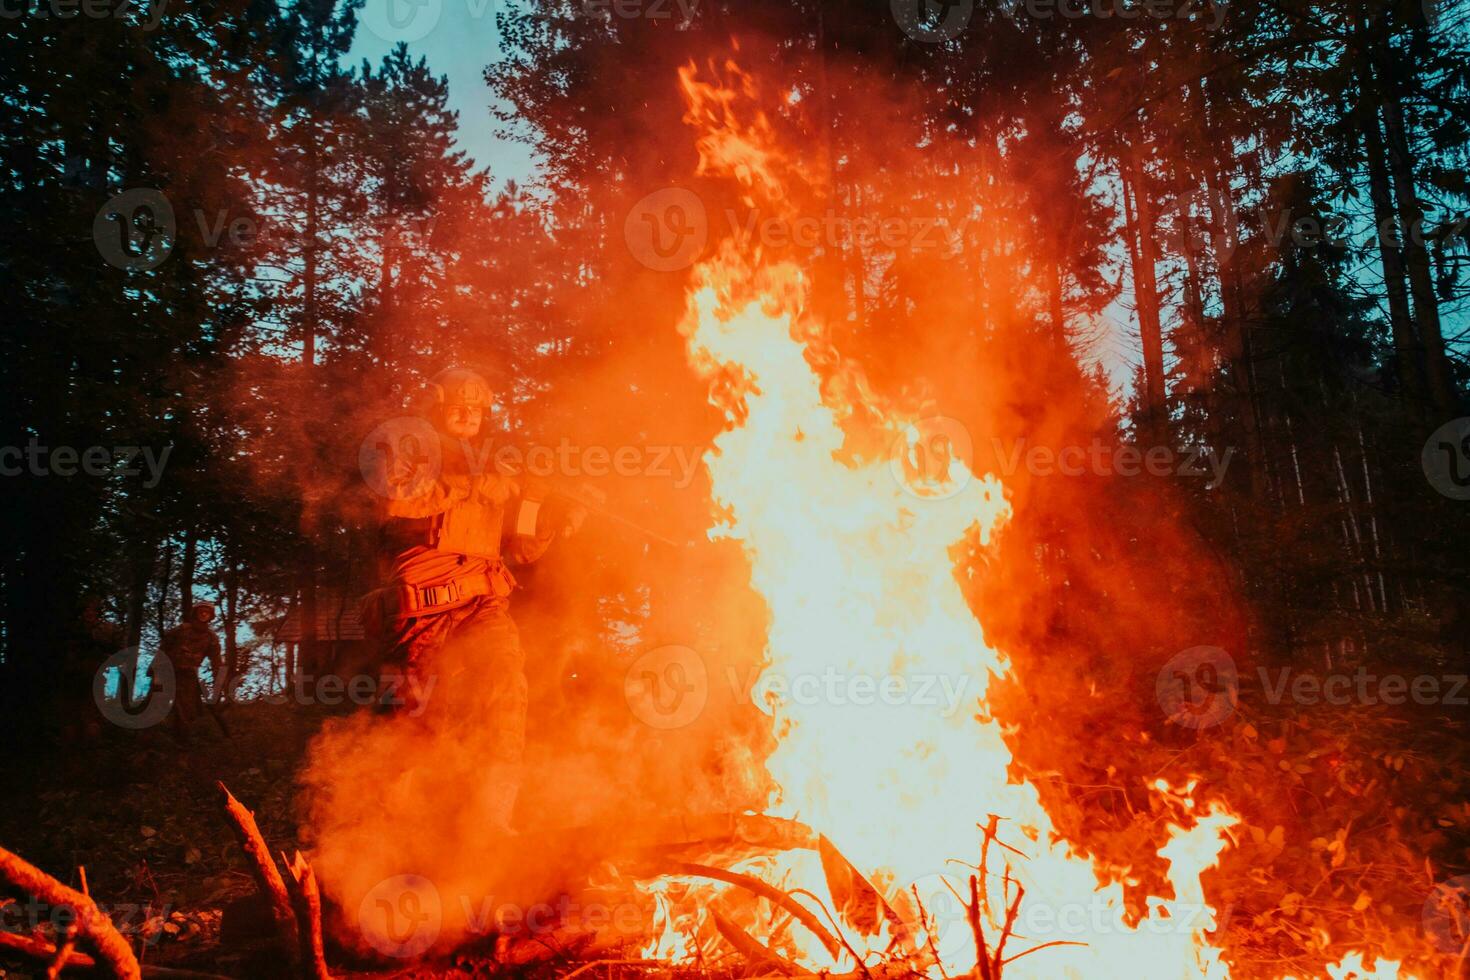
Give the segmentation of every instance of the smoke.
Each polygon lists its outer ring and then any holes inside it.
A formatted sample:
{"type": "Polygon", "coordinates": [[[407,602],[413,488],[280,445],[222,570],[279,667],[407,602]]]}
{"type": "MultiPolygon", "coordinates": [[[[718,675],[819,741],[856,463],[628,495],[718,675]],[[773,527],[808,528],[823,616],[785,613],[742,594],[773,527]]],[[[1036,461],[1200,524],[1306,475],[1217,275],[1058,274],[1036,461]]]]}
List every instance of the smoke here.
{"type": "MultiPolygon", "coordinates": [[[[1000,473],[1012,513],[991,544],[957,568],[989,645],[1004,653],[1013,670],[988,688],[987,707],[1006,727],[1017,770],[1035,784],[1059,832],[1141,894],[1164,892],[1168,822],[1149,786],[1159,778],[1186,780],[1193,773],[1167,767],[1200,733],[1172,726],[1155,693],[1160,670],[1182,651],[1209,645],[1249,666],[1252,625],[1232,569],[1195,530],[1179,477],[1086,466],[1076,474],[1009,462],[1017,446],[1044,449],[1052,460],[1099,445],[1110,460],[1127,447],[1108,387],[1063,341],[1040,283],[1067,261],[1033,211],[1058,193],[1050,174],[1021,172],[984,147],[926,146],[901,95],[856,75],[824,111],[869,121],[862,140],[826,148],[829,160],[774,160],[782,173],[644,172],[639,192],[677,181],[697,188],[714,243],[739,239],[767,265],[791,257],[813,276],[810,315],[828,327],[806,352],[827,390],[863,380],[898,416],[951,418],[968,432],[976,474],[1000,473]],[[813,250],[769,230],[835,208],[899,220],[939,217],[957,234],[939,254],[907,247],[880,258],[836,241],[813,250]],[[979,185],[893,183],[887,174],[944,172],[927,158],[940,151],[985,173],[979,185]],[[845,197],[830,182],[840,156],[845,197]]],[[[586,480],[589,448],[648,461],[644,469],[599,480],[608,509],[644,531],[593,513],[586,530],[525,571],[511,610],[520,625],[531,698],[525,775],[511,839],[486,831],[493,727],[481,693],[499,680],[474,649],[450,643],[430,667],[438,681],[421,716],[361,714],[329,725],[310,749],[303,821],[342,943],[384,954],[385,909],[420,909],[426,882],[442,910],[427,949],[445,950],[497,931],[478,910],[508,902],[522,908],[607,887],[607,865],[645,865],[648,851],[703,815],[762,809],[772,790],[761,766],[772,736],[748,689],[763,656],[768,615],[737,545],[702,540],[714,513],[704,471],[692,481],[653,470],[655,452],[703,453],[723,423],[687,362],[675,328],[683,303],[683,277],[655,278],[622,255],[611,291],[578,311],[591,333],[618,338],[594,357],[564,361],[495,420],[519,444],[578,445],[577,470],[559,463],[558,480],[586,480]]],[[[702,160],[739,156],[742,137],[808,146],[791,135],[820,129],[803,100],[700,147],[702,160]]],[[[1238,770],[1226,769],[1199,794],[1256,815],[1273,801],[1238,770]]],[[[1083,290],[1066,294],[1069,313],[1085,322],[1111,297],[1083,290]]],[[[614,228],[641,194],[621,189],[596,202],[614,228]]],[[[849,449],[870,456],[884,441],[852,418],[849,449]]],[[[692,84],[689,118],[730,108],[692,84]]],[[[1244,852],[1227,851],[1220,878],[1240,882],[1249,872],[1244,852]]],[[[501,358],[500,376],[510,390],[521,367],[501,358]]],[[[743,75],[722,91],[759,92],[743,75]]],[[[461,362],[494,359],[482,345],[461,362]]],[[[713,385],[742,385],[750,380],[716,376],[713,385]]],[[[638,903],[626,880],[613,890],[638,903]]]]}

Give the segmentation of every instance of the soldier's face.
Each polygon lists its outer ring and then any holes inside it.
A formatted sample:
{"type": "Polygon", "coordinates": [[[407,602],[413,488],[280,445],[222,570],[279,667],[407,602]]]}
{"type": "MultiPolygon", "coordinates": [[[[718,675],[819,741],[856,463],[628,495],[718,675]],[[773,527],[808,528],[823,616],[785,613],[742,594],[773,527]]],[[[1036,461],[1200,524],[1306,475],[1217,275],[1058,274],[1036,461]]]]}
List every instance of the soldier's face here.
{"type": "Polygon", "coordinates": [[[442,427],[446,435],[456,438],[471,438],[477,435],[481,426],[483,410],[480,406],[457,405],[447,405],[442,412],[442,427]]]}

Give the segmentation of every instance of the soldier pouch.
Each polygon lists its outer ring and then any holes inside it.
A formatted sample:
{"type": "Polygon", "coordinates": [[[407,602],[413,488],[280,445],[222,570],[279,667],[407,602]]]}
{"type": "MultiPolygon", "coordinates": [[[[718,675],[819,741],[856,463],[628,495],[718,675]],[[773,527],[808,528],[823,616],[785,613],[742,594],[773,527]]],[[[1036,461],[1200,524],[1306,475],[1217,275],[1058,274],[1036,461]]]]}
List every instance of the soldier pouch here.
{"type": "Polygon", "coordinates": [[[517,582],[503,562],[494,562],[484,568],[428,585],[422,585],[401,581],[378,592],[384,622],[443,612],[466,604],[478,597],[491,596],[503,601],[508,599],[517,582]]]}

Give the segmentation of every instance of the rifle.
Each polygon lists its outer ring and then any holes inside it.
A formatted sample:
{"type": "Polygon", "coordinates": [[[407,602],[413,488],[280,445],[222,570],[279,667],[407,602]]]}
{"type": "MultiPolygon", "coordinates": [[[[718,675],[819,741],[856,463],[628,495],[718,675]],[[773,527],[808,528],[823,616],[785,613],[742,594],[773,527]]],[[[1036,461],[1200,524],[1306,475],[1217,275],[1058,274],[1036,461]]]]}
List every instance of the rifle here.
{"type": "MultiPolygon", "coordinates": [[[[638,533],[646,538],[673,548],[682,548],[686,546],[606,508],[605,504],[606,496],[594,488],[584,485],[575,489],[558,488],[548,490],[541,499],[547,501],[556,500],[599,516],[638,533]]],[[[530,520],[534,527],[535,509],[531,508],[530,520]]],[[[526,518],[527,507],[522,506],[522,521],[526,518]]]]}
{"type": "MultiPolygon", "coordinates": [[[[559,500],[591,513],[608,519],[649,539],[673,548],[683,548],[687,544],[682,544],[606,508],[606,494],[596,488],[584,483],[575,488],[549,487],[536,501],[559,500]]],[[[523,506],[517,520],[517,532],[531,537],[535,537],[535,521],[539,508],[523,506]]],[[[495,466],[502,475],[524,477],[523,467],[517,467],[502,459],[496,459],[495,466]]]]}

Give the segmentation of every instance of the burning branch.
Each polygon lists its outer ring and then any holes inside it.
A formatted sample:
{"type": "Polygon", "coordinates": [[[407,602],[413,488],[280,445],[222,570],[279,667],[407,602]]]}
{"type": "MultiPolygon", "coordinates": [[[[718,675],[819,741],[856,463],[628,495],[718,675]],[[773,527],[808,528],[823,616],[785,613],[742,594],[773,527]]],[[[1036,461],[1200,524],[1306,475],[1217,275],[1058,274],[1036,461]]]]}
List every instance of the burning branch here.
{"type": "MultiPolygon", "coordinates": [[[[0,847],[0,880],[50,905],[69,908],[74,912],[73,937],[91,948],[96,954],[96,963],[121,980],[139,980],[142,975],[138,962],[127,942],[117,930],[108,916],[98,908],[89,895],[71,888],[10,852],[0,847]]],[[[80,955],[68,950],[63,953],[46,943],[48,968],[71,964],[71,958],[80,955]]],[[[69,939],[62,943],[63,949],[68,945],[69,939]]],[[[18,946],[7,947],[19,950],[18,946]]]]}
{"type": "Polygon", "coordinates": [[[976,947],[979,980],[1001,980],[1005,966],[1032,953],[1055,946],[1086,946],[1083,942],[1060,940],[1040,944],[1008,958],[1004,956],[1005,945],[1014,933],[1014,927],[1025,891],[1024,886],[1010,876],[1010,865],[1005,866],[1004,879],[1007,888],[1013,880],[1016,885],[1016,894],[1009,904],[994,953],[989,954],[980,917],[984,897],[981,881],[986,873],[989,845],[992,841],[1017,854],[1022,853],[994,836],[998,818],[992,815],[985,832],[979,875],[970,875],[970,900],[966,905],[967,917],[973,933],[976,947]]]}
{"type": "Polygon", "coordinates": [[[967,904],[966,911],[975,941],[980,980],[996,980],[992,973],[991,963],[979,915],[981,900],[978,876],[972,875],[969,880],[971,901],[967,904]]]}
{"type": "Polygon", "coordinates": [[[675,868],[678,873],[718,880],[733,884],[768,900],[788,912],[819,939],[833,957],[839,955],[841,947],[838,941],[821,923],[812,912],[803,906],[787,893],[760,879],[752,876],[700,864],[682,863],[675,868]]]}
{"type": "Polygon", "coordinates": [[[715,925],[721,936],[747,961],[753,966],[768,969],[787,976],[796,976],[807,972],[765,946],[719,912],[712,909],[711,914],[715,925]]]}
{"type": "Polygon", "coordinates": [[[884,918],[888,921],[896,941],[911,947],[912,941],[908,926],[864,875],[823,835],[818,837],[818,853],[831,895],[841,917],[867,936],[877,935],[884,918]]]}

